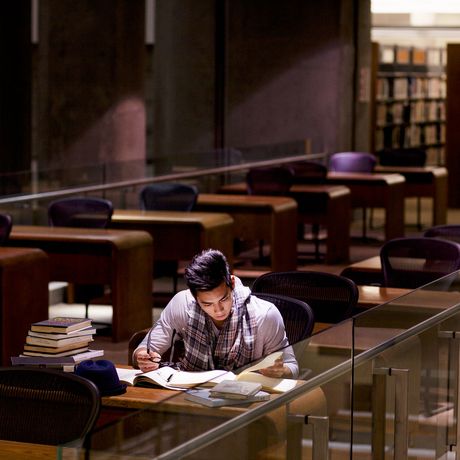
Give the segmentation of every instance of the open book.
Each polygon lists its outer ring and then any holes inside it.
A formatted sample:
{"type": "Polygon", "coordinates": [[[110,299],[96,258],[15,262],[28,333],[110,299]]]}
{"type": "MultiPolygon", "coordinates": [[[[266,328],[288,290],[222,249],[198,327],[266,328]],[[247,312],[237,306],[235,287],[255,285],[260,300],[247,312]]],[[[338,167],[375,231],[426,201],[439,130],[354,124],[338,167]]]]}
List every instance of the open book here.
{"type": "MultiPolygon", "coordinates": [[[[216,370],[196,372],[182,371],[166,366],[149,372],[143,373],[136,369],[131,369],[117,368],[117,373],[121,382],[136,386],[161,386],[165,388],[177,390],[184,390],[199,385],[212,386],[224,379],[229,373],[224,370],[216,370]]],[[[234,378],[234,374],[230,373],[230,378],[234,378]]]]}
{"type": "Polygon", "coordinates": [[[156,370],[144,373],[136,369],[132,369],[116,368],[120,381],[129,385],[142,386],[160,386],[171,389],[178,390],[184,390],[196,386],[201,386],[212,387],[216,384],[224,380],[233,380],[253,382],[259,382],[262,386],[262,390],[274,393],[280,393],[285,392],[295,387],[298,381],[294,379],[266,377],[256,371],[273,365],[276,359],[282,356],[282,351],[273,353],[254,365],[246,369],[237,375],[230,371],[220,370],[216,370],[196,372],[182,371],[174,369],[170,367],[163,367],[156,370]]]}

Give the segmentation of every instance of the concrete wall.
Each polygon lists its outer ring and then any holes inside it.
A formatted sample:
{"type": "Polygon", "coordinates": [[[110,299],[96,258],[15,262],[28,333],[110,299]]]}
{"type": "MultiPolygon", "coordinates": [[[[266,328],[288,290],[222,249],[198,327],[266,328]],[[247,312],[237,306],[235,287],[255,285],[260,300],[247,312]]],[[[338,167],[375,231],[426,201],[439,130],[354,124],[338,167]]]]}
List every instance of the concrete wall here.
{"type": "MultiPolygon", "coordinates": [[[[369,21],[358,29],[356,19],[369,17],[369,1],[327,0],[320,2],[293,0],[282,4],[273,0],[233,0],[226,3],[225,20],[225,43],[220,50],[224,56],[215,53],[220,39],[216,24],[222,25],[221,12],[215,10],[215,3],[210,0],[157,0],[157,35],[155,53],[154,141],[155,155],[209,150],[219,146],[244,147],[263,144],[282,143],[310,138],[315,151],[352,149],[355,141],[356,79],[358,60],[355,54],[370,54],[369,21]],[[218,115],[219,93],[223,94],[223,118],[218,115]],[[225,74],[218,73],[223,60],[225,74]]],[[[362,134],[367,121],[363,115],[359,130],[362,134]]],[[[369,103],[363,103],[365,111],[369,103]]]]}

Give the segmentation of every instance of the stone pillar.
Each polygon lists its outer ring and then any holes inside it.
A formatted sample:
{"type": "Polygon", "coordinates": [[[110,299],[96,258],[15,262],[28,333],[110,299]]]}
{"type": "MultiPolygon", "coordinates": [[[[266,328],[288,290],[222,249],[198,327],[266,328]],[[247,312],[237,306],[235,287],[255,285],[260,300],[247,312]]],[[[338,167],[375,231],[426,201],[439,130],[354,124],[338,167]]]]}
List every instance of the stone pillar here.
{"type": "Polygon", "coordinates": [[[144,76],[145,39],[144,26],[145,6],[143,0],[39,0],[39,41],[37,51],[37,105],[35,109],[37,124],[37,156],[40,169],[54,168],[57,172],[48,174],[48,179],[55,178],[63,187],[68,180],[73,184],[124,179],[142,174],[145,161],[145,130],[144,76]]]}

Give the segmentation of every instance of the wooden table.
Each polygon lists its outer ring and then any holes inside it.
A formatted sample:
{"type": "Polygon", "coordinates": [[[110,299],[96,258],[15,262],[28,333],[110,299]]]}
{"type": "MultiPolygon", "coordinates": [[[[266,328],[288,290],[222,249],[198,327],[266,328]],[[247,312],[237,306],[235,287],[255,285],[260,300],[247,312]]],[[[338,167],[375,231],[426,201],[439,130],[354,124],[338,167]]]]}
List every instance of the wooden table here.
{"type": "Polygon", "coordinates": [[[241,195],[207,194],[199,194],[197,203],[195,207],[196,211],[213,212],[222,212],[230,214],[234,220],[233,237],[245,240],[266,241],[270,244],[270,270],[275,271],[288,271],[297,269],[297,248],[296,244],[297,230],[297,203],[292,199],[287,197],[271,196],[241,195]]]}
{"type": "MultiPolygon", "coordinates": [[[[351,213],[350,214],[351,199],[350,190],[344,186],[335,186],[322,184],[314,185],[295,184],[291,188],[289,196],[297,200],[298,222],[303,223],[325,225],[329,234],[326,243],[326,263],[337,263],[349,260],[350,227],[351,213]]],[[[243,194],[247,193],[247,187],[244,182],[222,186],[219,190],[222,194],[243,194]]]]}
{"type": "Polygon", "coordinates": [[[384,283],[383,273],[382,269],[380,256],[374,256],[352,264],[346,267],[342,270],[341,275],[349,278],[359,285],[383,285],[384,283]]]}
{"type": "Polygon", "coordinates": [[[1,366],[11,366],[11,356],[16,356],[22,353],[26,336],[31,324],[48,318],[48,305],[49,261],[45,252],[39,249],[30,248],[0,247],[0,328],[1,334],[0,338],[1,366]]]}
{"type": "Polygon", "coordinates": [[[233,265],[233,220],[230,215],[223,213],[191,212],[181,211],[154,211],[132,210],[115,210],[112,217],[111,228],[130,230],[141,230],[149,233],[153,238],[154,261],[170,261],[189,260],[203,249],[212,248],[221,250],[226,256],[230,265],[233,265]]]}
{"type": "Polygon", "coordinates": [[[326,180],[328,184],[343,185],[347,186],[351,192],[351,202],[353,208],[384,208],[385,212],[385,240],[389,240],[397,237],[404,237],[404,206],[405,180],[403,176],[399,174],[381,174],[359,173],[333,172],[328,172],[326,180]]]}
{"type": "MultiPolygon", "coordinates": [[[[84,459],[84,453],[82,449],[69,447],[62,447],[40,444],[29,443],[1,440],[0,440],[0,460],[45,460],[50,459],[75,460],[84,459]]],[[[95,453],[96,457],[93,457],[93,453],[91,453],[91,458],[97,458],[97,453],[95,453]]],[[[112,460],[116,460],[117,456],[111,457],[112,460]]]]}
{"type": "Polygon", "coordinates": [[[126,340],[136,331],[150,326],[152,321],[152,271],[153,263],[152,238],[145,232],[80,228],[15,225],[10,235],[8,245],[40,248],[48,254],[50,266],[50,281],[63,281],[80,284],[110,284],[113,311],[112,328],[112,341],[126,340]]]}
{"type": "Polygon", "coordinates": [[[432,225],[442,225],[447,223],[448,193],[448,173],[445,167],[432,166],[416,167],[390,166],[377,166],[374,171],[382,173],[398,173],[404,176],[406,181],[404,188],[405,197],[428,197],[432,199],[432,225]]]}

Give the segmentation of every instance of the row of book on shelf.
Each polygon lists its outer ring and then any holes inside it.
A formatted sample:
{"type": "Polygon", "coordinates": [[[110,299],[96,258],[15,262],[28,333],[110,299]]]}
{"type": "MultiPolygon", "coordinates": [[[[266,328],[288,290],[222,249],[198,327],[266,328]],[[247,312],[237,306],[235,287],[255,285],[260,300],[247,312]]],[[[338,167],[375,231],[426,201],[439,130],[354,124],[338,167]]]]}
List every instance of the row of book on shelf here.
{"type": "Polygon", "coordinates": [[[11,357],[12,365],[23,365],[58,368],[68,371],[73,371],[75,366],[80,362],[85,360],[103,356],[103,350],[90,350],[90,344],[94,341],[93,337],[97,330],[92,327],[91,319],[84,318],[57,317],[38,322],[32,323],[25,340],[23,352],[18,356],[11,357]]]}

